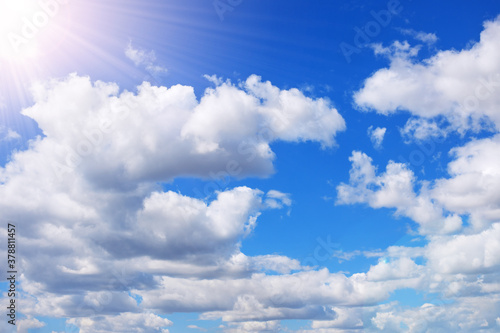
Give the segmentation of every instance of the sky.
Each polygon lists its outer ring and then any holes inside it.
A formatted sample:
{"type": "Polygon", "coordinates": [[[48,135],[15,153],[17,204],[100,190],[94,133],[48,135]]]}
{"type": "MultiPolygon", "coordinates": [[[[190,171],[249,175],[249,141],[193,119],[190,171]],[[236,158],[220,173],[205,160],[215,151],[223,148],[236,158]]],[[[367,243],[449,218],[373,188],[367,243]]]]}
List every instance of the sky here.
{"type": "Polygon", "coordinates": [[[0,3],[0,236],[2,274],[7,274],[8,224],[16,225],[16,297],[9,296],[10,282],[0,281],[2,316],[0,332],[78,333],[313,332],[500,332],[500,22],[500,2],[492,0],[464,1],[393,0],[385,1],[139,0],[5,0],[0,3]],[[8,324],[7,307],[14,298],[16,306],[16,326],[8,324]]]}

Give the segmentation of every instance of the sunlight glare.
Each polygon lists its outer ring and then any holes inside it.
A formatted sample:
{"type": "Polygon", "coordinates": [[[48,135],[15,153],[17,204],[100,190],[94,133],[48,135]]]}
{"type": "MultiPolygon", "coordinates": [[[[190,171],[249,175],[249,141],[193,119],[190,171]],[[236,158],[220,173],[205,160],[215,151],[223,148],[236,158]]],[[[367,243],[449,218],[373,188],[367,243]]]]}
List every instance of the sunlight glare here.
{"type": "Polygon", "coordinates": [[[37,57],[41,48],[41,43],[48,41],[52,38],[54,27],[52,26],[57,26],[56,21],[61,10],[68,2],[67,0],[3,0],[0,4],[0,58],[12,62],[22,62],[27,59],[37,57]]]}

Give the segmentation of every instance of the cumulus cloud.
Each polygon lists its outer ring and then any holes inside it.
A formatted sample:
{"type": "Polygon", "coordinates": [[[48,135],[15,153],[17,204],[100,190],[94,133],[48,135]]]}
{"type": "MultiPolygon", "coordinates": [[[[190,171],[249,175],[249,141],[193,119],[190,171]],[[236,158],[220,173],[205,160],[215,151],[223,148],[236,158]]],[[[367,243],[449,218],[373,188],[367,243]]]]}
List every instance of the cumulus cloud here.
{"type": "Polygon", "coordinates": [[[386,128],[382,128],[378,127],[377,128],[373,128],[373,126],[370,126],[367,132],[369,136],[371,141],[375,148],[379,149],[382,147],[382,143],[386,132],[386,128]]]}
{"type": "Polygon", "coordinates": [[[454,160],[449,163],[448,170],[451,178],[438,179],[432,192],[433,196],[449,210],[462,214],[470,214],[470,221],[478,231],[488,227],[490,223],[500,220],[500,171],[500,159],[497,152],[500,148],[500,133],[492,137],[478,140],[473,140],[463,146],[452,149],[450,153],[454,160]]]}
{"type": "Polygon", "coordinates": [[[279,332],[281,327],[279,321],[247,321],[249,322],[237,323],[233,324],[230,328],[225,329],[225,332],[231,333],[246,332],[250,333],[273,332],[279,332]]]}
{"type": "Polygon", "coordinates": [[[500,267],[500,258],[497,254],[500,249],[500,223],[495,223],[488,229],[477,234],[463,235],[457,235],[453,237],[444,237],[436,238],[429,244],[426,255],[429,260],[429,264],[433,267],[434,271],[450,274],[451,273],[461,273],[465,274],[475,273],[477,274],[497,271],[500,267]]]}
{"type": "Polygon", "coordinates": [[[166,332],[173,323],[162,314],[174,312],[201,312],[201,319],[225,321],[221,329],[230,332],[274,332],[282,330],[280,319],[309,319],[311,326],[298,332],[399,331],[402,324],[416,331],[422,327],[452,331],[472,331],[478,328],[493,331],[498,328],[498,297],[490,297],[499,293],[497,252],[499,235],[495,192],[498,137],[476,140],[452,151],[453,160],[448,167],[450,177],[421,183],[406,165],[391,162],[380,173],[366,154],[353,151],[349,183],[338,186],[338,204],[366,203],[375,208],[387,207],[416,221],[429,243],[420,247],[393,246],[385,250],[329,254],[346,260],[358,255],[381,258],[366,271],[348,274],[302,266],[298,260],[277,254],[246,256],[240,243],[256,228],[259,216],[269,209],[290,209],[293,196],[278,190],[263,191],[242,186],[224,189],[202,199],[167,190],[157,184],[187,175],[209,179],[272,174],[274,157],[270,144],[279,140],[287,142],[317,141],[324,148],[335,145],[335,135],[346,127],[342,118],[326,99],[310,99],[297,89],[282,90],[254,75],[237,85],[219,80],[198,100],[190,87],[178,85],[168,88],[142,84],[136,93],[119,90],[118,86],[74,75],[34,87],[35,104],[23,112],[36,120],[44,135],[32,141],[28,150],[14,153],[11,161],[0,171],[1,208],[4,218],[14,220],[23,226],[20,269],[23,273],[20,286],[26,328],[43,325],[37,316],[69,317],[67,324],[77,326],[81,332],[166,332]],[[396,290],[406,288],[433,292],[456,301],[408,309],[392,303],[379,305],[396,290]],[[472,227],[462,228],[460,214],[469,214],[472,227]],[[488,301],[480,312],[469,311],[482,301],[488,301]]]}
{"type": "MultiPolygon", "coordinates": [[[[245,186],[218,191],[210,198],[198,199],[163,189],[157,182],[167,182],[181,176],[196,176],[201,178],[264,176],[272,174],[274,155],[269,144],[278,140],[289,142],[316,141],[324,148],[335,145],[335,135],[345,128],[344,120],[327,99],[310,99],[297,89],[281,90],[253,75],[239,85],[221,81],[197,100],[192,87],[178,85],[168,88],[142,84],[136,93],[122,91],[113,83],[91,82],[89,78],[72,75],[65,79],[39,83],[33,87],[34,105],[22,111],[37,122],[43,134],[32,141],[27,150],[14,153],[11,160],[0,172],[1,207],[5,218],[16,222],[24,231],[17,239],[22,243],[20,269],[23,273],[20,285],[24,314],[30,316],[23,325],[42,325],[37,316],[69,317],[68,324],[75,325],[83,332],[166,332],[171,321],[149,311],[156,308],[160,313],[196,309],[207,311],[232,310],[239,307],[238,295],[257,293],[257,289],[272,291],[282,275],[293,276],[294,283],[301,281],[297,274],[305,269],[297,260],[273,254],[250,257],[240,252],[241,242],[256,228],[259,215],[268,209],[291,208],[291,196],[274,189],[266,193],[245,186]],[[207,293],[204,300],[192,293],[201,287],[207,293]],[[175,294],[164,282],[169,280],[179,288],[175,294]]],[[[273,303],[260,291],[259,302],[273,303]]],[[[132,52],[140,62],[147,55],[132,52]]],[[[268,315],[254,316],[258,322],[268,315]]],[[[253,323],[242,325],[250,330],[253,323]]],[[[285,318],[293,309],[280,315],[285,318]]],[[[309,314],[315,312],[305,306],[309,314]]]]}
{"type": "Polygon", "coordinates": [[[337,314],[336,320],[313,320],[308,328],[304,328],[291,331],[298,333],[342,333],[367,332],[371,333],[378,332],[387,332],[391,333],[408,332],[494,332],[498,330],[498,322],[495,318],[500,304],[497,296],[488,299],[472,297],[462,298],[453,303],[449,303],[449,300],[441,299],[432,299],[420,306],[412,307],[405,306],[397,302],[392,302],[375,306],[355,308],[344,308],[334,307],[337,314]]]}
{"type": "Polygon", "coordinates": [[[400,129],[401,136],[402,136],[405,142],[418,141],[423,141],[430,138],[435,139],[441,139],[446,137],[451,130],[449,126],[444,125],[440,122],[434,120],[423,118],[410,118],[406,123],[403,128],[400,129]]]}
{"type": "MultiPolygon", "coordinates": [[[[424,246],[393,246],[377,251],[334,252],[332,256],[347,261],[357,256],[380,257],[378,262],[361,275],[353,274],[349,279],[362,276],[365,283],[373,283],[370,287],[391,292],[384,288],[386,282],[428,293],[428,302],[419,306],[409,306],[394,302],[376,305],[365,304],[356,308],[330,302],[329,314],[313,320],[309,328],[298,329],[294,332],[402,332],[496,332],[499,328],[498,310],[500,305],[499,262],[494,254],[499,251],[499,205],[498,166],[499,134],[487,138],[474,139],[462,146],[451,149],[448,176],[430,181],[419,181],[407,165],[390,161],[384,171],[379,171],[367,154],[355,151],[350,158],[352,164],[348,183],[341,183],[337,188],[337,204],[365,203],[374,208],[393,208],[397,215],[407,216],[419,224],[418,234],[425,236],[424,246]]],[[[374,110],[384,115],[406,110],[412,115],[400,132],[405,141],[445,138],[454,131],[460,132],[487,130],[497,132],[500,124],[497,111],[500,101],[496,92],[500,81],[500,68],[497,60],[500,53],[500,17],[485,24],[480,40],[469,49],[458,51],[441,51],[431,58],[420,61],[415,60],[421,46],[412,46],[406,42],[395,42],[389,46],[373,45],[376,54],[387,56],[391,62],[389,67],[378,71],[366,80],[362,89],[355,94],[355,101],[362,110],[374,110]]],[[[427,44],[435,43],[437,36],[413,31],[404,32],[427,44]]]]}
{"type": "MultiPolygon", "coordinates": [[[[229,280],[200,280],[172,278],[163,276],[159,282],[160,286],[157,290],[141,291],[143,305],[161,312],[177,311],[198,311],[203,312],[201,319],[222,319],[229,322],[266,321],[286,319],[303,319],[334,320],[336,315],[330,306],[364,306],[374,304],[388,297],[391,292],[399,288],[414,287],[419,285],[421,278],[419,265],[411,264],[409,259],[397,260],[381,268],[379,264],[373,266],[368,273],[359,273],[348,277],[340,273],[331,273],[326,269],[299,272],[277,275],[266,275],[262,273],[256,273],[249,277],[229,280]],[[399,268],[412,266],[412,270],[407,272],[398,271],[399,268]]],[[[137,289],[133,293],[140,293],[137,289]]]]}
{"type": "Polygon", "coordinates": [[[24,318],[26,319],[22,319],[17,322],[17,330],[18,332],[27,333],[30,329],[34,329],[41,328],[47,325],[45,324],[47,323],[42,322],[35,318],[24,318]]]}
{"type": "Polygon", "coordinates": [[[405,309],[397,305],[379,312],[376,315],[372,320],[372,324],[377,331],[390,332],[401,332],[401,327],[406,327],[408,332],[425,332],[429,331],[444,332],[494,332],[498,330],[498,326],[495,322],[495,317],[500,305],[498,298],[499,297],[495,296],[490,299],[482,298],[468,298],[462,299],[454,304],[446,305],[442,302],[437,304],[427,303],[419,307],[409,309],[405,309]]]}
{"type": "Polygon", "coordinates": [[[500,129],[500,117],[497,111],[500,100],[500,65],[497,60],[500,56],[500,17],[492,21],[486,21],[479,41],[470,48],[459,51],[452,50],[439,52],[430,58],[419,61],[414,59],[417,50],[406,43],[396,43],[388,49],[378,45],[375,49],[376,53],[389,55],[391,62],[390,67],[379,70],[365,81],[363,88],[354,94],[355,103],[363,110],[372,110],[385,115],[404,110],[415,116],[430,119],[444,117],[454,131],[490,129],[493,125],[496,129],[500,129]]]}
{"type": "Polygon", "coordinates": [[[100,230],[96,238],[98,243],[109,252],[118,257],[148,256],[161,259],[181,258],[195,255],[199,257],[211,255],[215,251],[233,253],[235,245],[239,238],[249,234],[255,226],[261,205],[261,192],[245,187],[239,187],[232,190],[218,193],[217,198],[208,205],[203,201],[178,194],[174,192],[154,192],[144,200],[143,208],[137,212],[137,221],[132,229],[124,228],[118,232],[112,228],[108,230],[100,230]]]}
{"type": "Polygon", "coordinates": [[[255,76],[249,77],[241,89],[227,81],[214,89],[207,89],[203,97],[198,102],[192,87],[177,85],[170,88],[152,86],[148,83],[141,84],[136,94],[126,91],[119,94],[116,84],[99,82],[91,83],[89,78],[73,75],[65,80],[48,82],[34,87],[35,105],[22,112],[36,120],[46,136],[43,140],[36,142],[37,149],[50,149],[50,167],[63,178],[73,168],[100,186],[125,186],[148,180],[167,180],[181,176],[218,177],[222,174],[227,176],[268,175],[272,172],[273,153],[269,145],[276,140],[296,142],[303,141],[316,141],[326,148],[335,144],[335,134],[345,128],[344,120],[327,100],[307,98],[298,89],[281,90],[255,76]]]}
{"type": "Polygon", "coordinates": [[[390,161],[387,166],[385,172],[377,176],[375,167],[372,163],[372,159],[362,152],[354,151],[349,159],[352,163],[349,184],[341,183],[337,188],[337,204],[345,204],[366,203],[373,208],[395,208],[397,213],[411,218],[420,225],[420,232],[424,234],[433,233],[448,233],[460,230],[462,223],[461,218],[455,214],[446,214],[441,206],[434,203],[429,194],[428,184],[422,183],[418,195],[415,191],[416,179],[412,171],[403,164],[390,161]]]}
{"type": "Polygon", "coordinates": [[[81,333],[105,333],[113,331],[127,333],[167,333],[170,331],[165,327],[172,326],[172,321],[151,313],[123,313],[116,316],[100,316],[89,318],[73,318],[68,320],[68,323],[79,327],[81,333]]]}
{"type": "MultiPolygon", "coordinates": [[[[376,331],[399,332],[403,326],[410,331],[458,331],[469,332],[498,330],[495,312],[498,307],[498,262],[492,254],[498,252],[499,193],[498,162],[499,134],[494,134],[488,138],[474,139],[450,151],[451,162],[447,166],[448,176],[428,182],[419,182],[411,171],[401,164],[389,162],[385,172],[379,173],[369,157],[362,153],[354,152],[351,158],[352,166],[349,183],[338,186],[338,203],[366,203],[374,208],[391,207],[396,209],[396,213],[407,216],[420,224],[420,233],[425,234],[428,245],[416,248],[392,247],[387,249],[383,258],[422,258],[426,262],[425,267],[418,267],[422,275],[422,290],[435,291],[445,299],[440,305],[426,304],[419,308],[404,309],[395,307],[373,313],[371,324],[364,322],[364,327],[376,331]],[[474,310],[479,302],[487,303],[488,309],[474,310]],[[461,217],[466,217],[467,224],[460,228],[461,217]],[[443,229],[436,229],[435,225],[442,225],[443,229]],[[448,230],[453,235],[445,235],[448,230]]],[[[485,24],[480,40],[469,49],[458,51],[441,51],[431,58],[418,61],[414,58],[419,48],[397,42],[388,47],[375,46],[375,52],[390,57],[390,67],[378,71],[366,80],[362,89],[354,94],[355,101],[360,108],[388,114],[405,110],[412,115],[400,132],[406,141],[446,138],[453,131],[461,132],[486,130],[499,132],[498,106],[500,102],[498,93],[500,69],[496,60],[500,52],[500,17],[485,24]]],[[[382,265],[376,270],[389,271],[382,265]]]]}
{"type": "MultiPolygon", "coordinates": [[[[495,255],[500,249],[499,219],[497,213],[497,160],[494,152],[498,150],[498,134],[490,138],[473,140],[463,146],[451,150],[452,161],[448,165],[449,178],[436,179],[432,182],[418,182],[412,172],[401,164],[389,162],[385,173],[379,173],[368,156],[360,152],[353,152],[349,184],[341,184],[338,188],[338,203],[368,203],[372,208],[391,207],[396,208],[396,213],[408,216],[420,224],[420,233],[426,235],[427,245],[420,247],[392,246],[381,252],[379,262],[365,274],[371,281],[415,278],[414,289],[437,294],[436,299],[419,307],[406,308],[394,303],[386,307],[376,306],[365,310],[362,316],[357,316],[362,322],[363,329],[368,332],[400,332],[402,327],[410,332],[430,331],[493,332],[498,330],[497,313],[500,303],[498,297],[500,286],[498,282],[500,262],[495,255]],[[461,228],[460,215],[468,215],[468,226],[461,228]],[[425,264],[419,265],[416,260],[422,260],[425,264]]],[[[336,329],[335,325],[328,327],[327,320],[316,324],[324,330],[336,329]]],[[[344,254],[345,259],[358,255],[371,255],[360,251],[344,254]]]]}

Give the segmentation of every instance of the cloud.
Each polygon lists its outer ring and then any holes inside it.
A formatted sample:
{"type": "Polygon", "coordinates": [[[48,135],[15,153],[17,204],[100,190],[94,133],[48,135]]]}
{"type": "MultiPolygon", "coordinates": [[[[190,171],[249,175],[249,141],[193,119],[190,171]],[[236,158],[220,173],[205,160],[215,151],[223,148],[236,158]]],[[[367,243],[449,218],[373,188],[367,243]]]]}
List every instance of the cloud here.
{"type": "Polygon", "coordinates": [[[338,196],[337,200],[339,204],[366,203],[374,208],[396,208],[396,213],[408,216],[421,225],[421,233],[438,232],[437,226],[442,225],[442,231],[454,232],[459,230],[461,224],[459,215],[468,215],[470,227],[477,233],[487,229],[491,224],[500,220],[500,172],[500,160],[496,153],[500,148],[500,133],[488,138],[472,140],[463,146],[454,148],[449,152],[453,160],[446,166],[450,177],[436,179],[432,182],[418,182],[413,173],[404,164],[389,162],[385,173],[376,176],[376,168],[372,164],[372,159],[362,152],[354,152],[350,158],[352,165],[349,184],[340,184],[337,188],[338,196]],[[420,185],[419,194],[415,189],[416,185],[420,185]]]}
{"type": "Polygon", "coordinates": [[[412,259],[403,257],[399,259],[389,262],[382,260],[381,259],[377,265],[371,267],[367,274],[367,278],[373,281],[383,281],[399,279],[406,279],[420,276],[423,267],[416,264],[412,259]]]}
{"type": "Polygon", "coordinates": [[[123,313],[116,316],[100,316],[89,318],[73,318],[68,320],[68,323],[79,327],[81,333],[97,333],[112,332],[135,333],[154,333],[158,332],[167,333],[170,331],[164,327],[172,326],[172,321],[151,313],[142,313],[138,314],[134,313],[123,313]]]}
{"type": "Polygon", "coordinates": [[[26,319],[21,319],[17,321],[17,326],[18,332],[27,333],[30,329],[34,329],[41,328],[47,325],[46,324],[46,323],[40,321],[35,318],[24,318],[26,319]]]}
{"type": "Polygon", "coordinates": [[[410,307],[394,302],[369,307],[353,308],[344,308],[334,307],[338,317],[334,320],[313,320],[309,328],[304,328],[291,331],[298,333],[310,333],[314,332],[325,333],[350,333],[362,331],[371,333],[378,332],[396,333],[401,332],[496,332],[498,328],[497,314],[500,304],[497,295],[490,298],[480,298],[474,297],[462,298],[453,303],[445,300],[430,298],[428,302],[416,307],[410,307]]]}
{"type": "MultiPolygon", "coordinates": [[[[208,90],[197,100],[192,87],[178,85],[168,88],[142,84],[136,93],[122,91],[113,83],[93,82],[87,77],[71,75],[65,79],[39,83],[33,87],[34,104],[22,112],[36,121],[44,134],[31,141],[28,150],[15,152],[7,165],[0,169],[0,192],[4,200],[0,203],[5,218],[13,221],[25,231],[17,238],[24,246],[19,251],[24,260],[18,264],[23,272],[20,284],[23,312],[35,321],[37,316],[68,317],[67,323],[79,327],[81,332],[166,332],[171,322],[150,311],[202,309],[206,311],[233,310],[241,291],[262,294],[260,301],[273,304],[261,290],[271,291],[280,281],[281,276],[293,276],[290,282],[296,284],[304,267],[295,259],[273,254],[250,257],[240,252],[241,242],[256,228],[259,215],[269,209],[289,208],[292,202],[289,194],[274,189],[266,193],[246,187],[215,189],[214,195],[202,199],[163,189],[160,185],[181,176],[195,176],[220,182],[221,178],[255,175],[268,176],[273,172],[274,155],[269,145],[276,141],[294,142],[315,141],[325,148],[335,145],[335,135],[345,128],[344,120],[328,100],[307,98],[298,89],[282,90],[254,75],[237,86],[228,81],[208,90]],[[175,296],[164,282],[169,280],[179,288],[175,296]],[[203,300],[191,293],[196,290],[209,292],[203,300]],[[162,302],[170,297],[168,305],[162,302]]],[[[309,307],[305,304],[305,309],[283,311],[282,318],[298,313],[314,313],[320,306],[309,307]]],[[[344,284],[345,277],[337,277],[344,284]]],[[[233,316],[249,316],[243,313],[233,316]]]]}
{"type": "Polygon", "coordinates": [[[433,33],[428,33],[411,29],[402,29],[400,30],[404,35],[408,35],[420,41],[430,45],[436,43],[438,39],[436,35],[433,33]]]}
{"type": "MultiPolygon", "coordinates": [[[[357,306],[370,305],[388,297],[393,290],[403,287],[414,287],[419,284],[418,270],[404,273],[389,270],[383,275],[377,273],[377,265],[370,269],[373,273],[359,273],[348,277],[339,273],[331,273],[326,269],[296,272],[291,274],[267,275],[259,272],[242,279],[220,280],[222,279],[202,280],[171,278],[167,276],[161,277],[158,289],[144,291],[134,290],[133,293],[142,293],[142,305],[160,312],[178,311],[195,312],[203,312],[201,319],[221,319],[228,322],[255,321],[265,321],[285,319],[317,319],[330,320],[334,319],[335,313],[329,309],[328,305],[347,306],[357,306]]],[[[399,265],[397,259],[393,265],[399,265]]]]}
{"type": "Polygon", "coordinates": [[[413,47],[406,41],[403,42],[395,41],[390,46],[386,47],[379,43],[373,44],[371,46],[373,49],[375,55],[381,55],[387,57],[393,61],[403,60],[407,60],[417,55],[421,48],[421,46],[417,46],[413,47]]]}
{"type": "Polygon", "coordinates": [[[437,179],[432,194],[446,209],[462,214],[470,214],[470,221],[476,230],[480,231],[489,226],[491,222],[500,221],[500,168],[500,159],[497,153],[500,148],[500,133],[492,137],[478,140],[473,140],[463,146],[452,149],[450,153],[454,159],[448,165],[448,172],[451,178],[437,179]]]}
{"type": "Polygon", "coordinates": [[[461,218],[455,214],[446,214],[441,206],[433,202],[429,193],[428,184],[422,183],[418,195],[414,189],[417,184],[414,174],[403,164],[391,161],[387,164],[386,171],[380,175],[376,176],[376,169],[372,164],[372,159],[362,152],[354,151],[349,159],[352,163],[349,184],[341,183],[337,188],[337,204],[345,204],[366,203],[373,208],[396,208],[396,214],[409,217],[420,225],[420,233],[424,234],[433,233],[447,233],[460,231],[462,223],[461,218]]]}
{"type": "Polygon", "coordinates": [[[266,198],[265,203],[268,207],[273,208],[283,208],[283,206],[288,206],[289,208],[292,204],[292,201],[289,194],[283,193],[275,190],[271,190],[266,194],[266,198]]]}
{"type": "Polygon", "coordinates": [[[317,331],[321,331],[325,329],[352,329],[359,330],[365,326],[361,318],[362,314],[362,310],[358,309],[353,309],[337,307],[333,307],[332,310],[335,312],[336,316],[334,320],[328,320],[320,321],[316,320],[311,322],[311,328],[317,331]]]}
{"type": "Polygon", "coordinates": [[[166,73],[168,70],[164,67],[156,64],[156,55],[154,51],[146,51],[142,49],[137,49],[132,46],[132,42],[130,40],[125,50],[125,54],[127,58],[128,58],[134,62],[135,66],[140,66],[144,67],[146,71],[150,73],[151,75],[155,76],[162,73],[166,73]]]}
{"type": "Polygon", "coordinates": [[[201,327],[196,326],[198,325],[188,325],[187,327],[192,329],[196,329],[201,331],[204,332],[208,330],[201,327]]]}
{"type": "MultiPolygon", "coordinates": [[[[365,276],[372,281],[417,278],[417,282],[412,288],[437,295],[435,300],[419,307],[405,307],[394,304],[387,306],[374,306],[356,317],[362,319],[363,329],[368,332],[399,332],[403,327],[411,332],[432,331],[494,332],[498,330],[497,313],[500,302],[498,298],[500,287],[498,283],[500,262],[494,254],[500,250],[499,219],[497,213],[497,157],[493,152],[498,150],[498,134],[490,138],[472,140],[463,146],[451,150],[452,161],[448,165],[449,178],[436,179],[432,182],[420,182],[420,191],[415,190],[417,182],[412,172],[403,165],[390,161],[385,172],[377,175],[377,170],[368,156],[360,152],[353,152],[349,185],[341,184],[338,188],[338,203],[368,203],[372,208],[395,207],[398,214],[404,214],[420,224],[420,233],[426,235],[426,246],[419,247],[392,246],[383,251],[377,265],[371,267],[365,276]],[[468,215],[468,225],[460,229],[456,229],[449,235],[442,231],[454,229],[445,226],[460,226],[460,215],[468,215]],[[425,263],[419,265],[417,259],[425,263]]],[[[364,253],[356,251],[342,255],[347,259],[364,253]]],[[[316,326],[328,331],[327,322],[320,322],[316,326]]]]}
{"type": "Polygon", "coordinates": [[[423,141],[427,139],[441,139],[446,137],[452,129],[448,126],[444,125],[437,121],[424,118],[410,118],[406,123],[404,127],[400,131],[401,135],[407,143],[414,141],[423,141]]]}
{"type": "Polygon", "coordinates": [[[297,89],[281,90],[255,76],[249,77],[241,89],[230,83],[225,83],[213,89],[207,89],[203,97],[198,102],[192,87],[176,85],[169,88],[152,86],[148,83],[143,83],[136,94],[126,91],[119,94],[116,84],[99,82],[92,84],[88,78],[73,75],[64,80],[40,84],[34,88],[35,105],[22,112],[37,121],[46,137],[34,143],[38,149],[43,149],[51,156],[46,158],[54,172],[61,178],[68,178],[75,170],[97,186],[116,187],[134,186],[141,181],[167,181],[179,176],[193,176],[218,180],[225,177],[242,177],[250,175],[267,176],[273,172],[272,164],[274,156],[269,143],[279,140],[291,142],[315,141],[326,147],[334,146],[336,133],[345,129],[344,119],[323,99],[312,99],[305,96],[297,89]]]}
{"type": "Polygon", "coordinates": [[[225,332],[232,333],[245,332],[250,333],[273,332],[280,332],[281,326],[279,321],[247,321],[249,322],[238,323],[234,323],[231,327],[224,330],[225,332]]]}
{"type": "Polygon", "coordinates": [[[2,126],[0,126],[0,141],[10,141],[17,140],[21,138],[20,134],[10,128],[6,129],[2,126]]]}
{"type": "Polygon", "coordinates": [[[214,253],[233,253],[238,240],[252,232],[261,208],[261,192],[245,187],[239,187],[228,191],[218,193],[217,198],[208,205],[203,201],[184,196],[174,192],[154,192],[144,200],[143,208],[137,212],[136,222],[133,228],[123,228],[118,231],[110,224],[107,229],[99,228],[94,237],[96,243],[117,257],[126,257],[147,256],[159,259],[179,259],[191,256],[204,257],[208,257],[214,253]]]}
{"type": "Polygon", "coordinates": [[[401,332],[402,325],[408,328],[408,332],[422,332],[427,331],[446,332],[494,332],[499,329],[494,319],[499,309],[500,304],[497,295],[489,299],[485,298],[468,298],[462,299],[454,304],[447,305],[426,303],[419,307],[408,309],[396,306],[386,310],[378,312],[372,320],[373,324],[378,331],[389,332],[401,332]]]}
{"type": "Polygon", "coordinates": [[[369,136],[372,143],[376,149],[380,149],[382,147],[382,143],[386,132],[386,128],[382,128],[378,127],[374,129],[373,126],[370,126],[367,132],[369,136]]]}
{"type": "Polygon", "coordinates": [[[363,87],[353,95],[357,106],[363,110],[372,110],[386,115],[401,111],[407,111],[413,116],[428,119],[445,118],[451,129],[461,132],[469,130],[478,131],[482,129],[500,128],[500,117],[497,110],[500,99],[499,89],[500,85],[500,65],[497,60],[500,56],[500,18],[484,23],[484,29],[481,34],[480,41],[474,44],[470,49],[441,51],[429,58],[421,61],[414,59],[415,49],[404,43],[395,43],[391,48],[375,47],[376,53],[389,55],[391,62],[390,67],[379,70],[365,81],[363,87]]]}
{"type": "Polygon", "coordinates": [[[422,183],[404,164],[389,162],[384,172],[379,172],[367,154],[352,152],[350,180],[338,186],[338,204],[365,203],[375,208],[387,207],[418,222],[428,243],[416,248],[393,246],[384,250],[329,254],[346,260],[358,255],[381,258],[366,271],[347,274],[302,266],[298,260],[277,254],[246,256],[241,243],[258,227],[259,216],[269,209],[290,209],[292,195],[275,190],[264,192],[244,186],[216,188],[213,195],[196,198],[166,189],[169,181],[187,175],[220,182],[225,178],[272,174],[274,158],[270,143],[315,141],[325,148],[334,146],[336,134],[345,128],[344,120],[326,99],[310,99],[297,89],[282,90],[254,75],[238,85],[220,81],[197,100],[192,87],[178,85],[168,88],[142,84],[136,93],[120,90],[114,83],[91,82],[89,78],[76,76],[41,84],[34,88],[35,104],[23,112],[36,120],[43,133],[24,151],[14,153],[10,162],[0,170],[1,209],[4,217],[21,225],[23,233],[19,235],[22,277],[20,284],[23,311],[37,326],[38,316],[68,317],[67,324],[77,326],[81,332],[167,332],[172,323],[160,314],[175,312],[201,312],[200,319],[223,321],[227,332],[272,332],[282,330],[280,319],[312,319],[310,332],[401,330],[401,323],[415,329],[431,317],[429,327],[451,331],[497,328],[498,299],[489,295],[499,293],[498,274],[498,232],[495,195],[497,137],[478,140],[452,150],[453,161],[448,165],[450,177],[422,183]],[[429,291],[456,301],[440,305],[436,317],[426,308],[400,307],[394,303],[377,305],[402,288],[429,291]],[[488,301],[484,314],[468,311],[474,302],[488,301]],[[460,214],[470,214],[471,226],[462,227],[460,214]],[[477,197],[466,205],[460,204],[469,191],[477,197]],[[459,319],[451,326],[451,313],[459,319]]]}
{"type": "Polygon", "coordinates": [[[488,229],[477,234],[465,235],[458,235],[452,238],[448,237],[438,238],[429,244],[427,251],[427,257],[429,260],[429,265],[433,266],[434,271],[450,274],[456,274],[460,273],[465,274],[476,274],[492,272],[497,272],[500,267],[500,259],[496,254],[500,249],[500,223],[495,223],[488,229]]]}

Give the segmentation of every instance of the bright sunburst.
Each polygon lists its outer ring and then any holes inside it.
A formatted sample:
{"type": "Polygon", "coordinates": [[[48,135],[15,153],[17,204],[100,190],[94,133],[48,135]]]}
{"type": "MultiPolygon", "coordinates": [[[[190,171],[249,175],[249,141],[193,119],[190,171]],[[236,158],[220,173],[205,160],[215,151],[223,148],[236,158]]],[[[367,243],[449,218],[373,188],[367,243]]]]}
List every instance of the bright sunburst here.
{"type": "Polygon", "coordinates": [[[30,58],[32,59],[40,55],[41,51],[45,49],[57,40],[58,37],[57,32],[64,23],[65,19],[63,13],[69,1],[65,0],[5,0],[0,3],[0,57],[11,62],[22,62],[30,58]]]}

